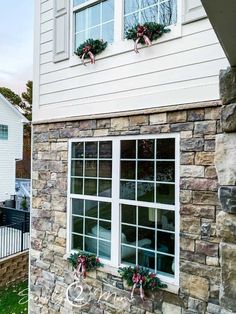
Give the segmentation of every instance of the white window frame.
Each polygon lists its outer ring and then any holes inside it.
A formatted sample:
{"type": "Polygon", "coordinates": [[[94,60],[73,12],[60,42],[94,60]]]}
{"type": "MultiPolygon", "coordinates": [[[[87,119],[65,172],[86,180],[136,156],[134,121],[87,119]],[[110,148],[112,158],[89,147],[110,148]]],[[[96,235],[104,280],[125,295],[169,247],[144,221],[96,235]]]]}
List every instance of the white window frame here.
{"type": "MultiPolygon", "coordinates": [[[[134,47],[133,41],[124,39],[124,0],[114,0],[114,42],[109,44],[104,52],[100,55],[96,56],[96,60],[102,59],[121,54],[126,52],[133,51],[134,47]]],[[[73,5],[73,1],[71,1],[71,14],[70,25],[71,23],[70,32],[70,41],[71,45],[70,58],[70,66],[75,66],[82,63],[74,52],[75,42],[75,16],[74,12],[80,9],[82,9],[100,2],[102,0],[90,0],[75,7],[73,5]]],[[[182,0],[177,0],[177,21],[175,25],[169,26],[171,32],[164,34],[157,42],[153,43],[153,46],[163,42],[165,42],[181,37],[182,33],[182,0]]]]}
{"type": "Polygon", "coordinates": [[[75,138],[69,140],[68,159],[68,179],[67,202],[67,254],[74,252],[71,248],[72,213],[71,199],[84,199],[98,201],[111,202],[112,213],[111,226],[111,258],[109,261],[105,259],[101,259],[101,262],[105,265],[117,268],[121,266],[128,266],[120,263],[121,257],[121,243],[120,239],[121,229],[120,208],[120,204],[126,204],[164,209],[170,209],[175,211],[175,275],[170,277],[164,275],[158,274],[158,277],[164,282],[175,285],[179,285],[179,231],[180,227],[179,208],[179,188],[180,166],[180,138],[179,134],[173,133],[169,134],[142,135],[122,136],[116,136],[118,137],[110,136],[105,137],[75,138]],[[158,203],[145,202],[130,200],[121,200],[119,195],[120,189],[120,146],[121,140],[157,139],[164,139],[166,138],[175,138],[175,205],[170,205],[158,203]],[[93,142],[108,141],[112,140],[112,196],[111,198],[96,196],[83,195],[75,194],[71,194],[71,167],[72,147],[72,143],[81,142],[93,142]],[[116,250],[112,248],[120,248],[116,250]]]}

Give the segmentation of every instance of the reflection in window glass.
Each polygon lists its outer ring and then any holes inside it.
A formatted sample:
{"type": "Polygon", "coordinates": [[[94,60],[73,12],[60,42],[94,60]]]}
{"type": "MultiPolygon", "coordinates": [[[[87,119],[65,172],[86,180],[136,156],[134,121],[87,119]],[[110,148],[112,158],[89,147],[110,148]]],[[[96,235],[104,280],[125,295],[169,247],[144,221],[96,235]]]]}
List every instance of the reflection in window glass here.
{"type": "Polygon", "coordinates": [[[177,0],[168,0],[164,1],[160,0],[125,0],[124,13],[124,30],[126,31],[131,28],[137,23],[143,24],[147,22],[153,22],[160,23],[166,26],[176,24],[177,20],[177,0]]]}

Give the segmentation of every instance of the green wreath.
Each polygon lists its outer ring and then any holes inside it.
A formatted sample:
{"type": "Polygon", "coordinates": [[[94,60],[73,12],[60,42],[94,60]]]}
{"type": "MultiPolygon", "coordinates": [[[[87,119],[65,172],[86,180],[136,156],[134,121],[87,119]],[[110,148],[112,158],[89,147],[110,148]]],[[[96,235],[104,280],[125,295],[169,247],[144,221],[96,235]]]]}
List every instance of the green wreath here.
{"type": "Polygon", "coordinates": [[[75,53],[77,55],[81,58],[83,64],[85,65],[84,60],[85,59],[90,59],[92,64],[96,63],[95,62],[95,56],[99,54],[106,49],[107,45],[107,42],[102,41],[104,40],[95,39],[97,40],[92,39],[88,39],[78,47],[75,53]]]}

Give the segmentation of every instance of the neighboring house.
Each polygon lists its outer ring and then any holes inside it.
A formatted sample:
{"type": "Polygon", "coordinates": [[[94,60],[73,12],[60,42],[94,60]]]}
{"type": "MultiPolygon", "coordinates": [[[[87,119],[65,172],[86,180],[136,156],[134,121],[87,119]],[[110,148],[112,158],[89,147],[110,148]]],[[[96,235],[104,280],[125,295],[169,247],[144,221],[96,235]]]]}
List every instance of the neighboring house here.
{"type": "Polygon", "coordinates": [[[23,132],[24,124],[28,123],[28,120],[7,100],[0,94],[0,202],[4,201],[10,198],[11,195],[15,195],[16,162],[17,160],[21,160],[23,156],[23,132]]]}
{"type": "Polygon", "coordinates": [[[33,168],[32,181],[33,201],[31,247],[31,313],[77,313],[78,309],[70,307],[65,298],[68,285],[73,282],[73,273],[66,260],[70,253],[79,249],[98,255],[106,266],[86,281],[90,288],[95,287],[127,298],[130,294],[123,290],[123,283],[116,271],[120,265],[140,265],[155,271],[168,288],[150,295],[144,303],[137,301],[131,303],[114,299],[102,299],[99,304],[89,303],[82,313],[230,313],[233,308],[226,296],[223,304],[224,279],[221,275],[220,257],[220,238],[216,232],[224,226],[216,224],[216,217],[220,210],[217,193],[218,181],[214,160],[216,136],[222,134],[220,115],[222,104],[219,87],[219,72],[230,65],[199,0],[116,0],[83,0],[65,1],[42,0],[35,2],[35,64],[33,118],[33,168]],[[124,30],[136,24],[153,21],[166,23],[172,31],[165,34],[151,46],[140,49],[140,53],[134,53],[134,42],[124,40],[124,30]],[[74,52],[77,46],[90,37],[103,39],[109,42],[107,49],[96,58],[96,63],[84,66],[74,52]]]}

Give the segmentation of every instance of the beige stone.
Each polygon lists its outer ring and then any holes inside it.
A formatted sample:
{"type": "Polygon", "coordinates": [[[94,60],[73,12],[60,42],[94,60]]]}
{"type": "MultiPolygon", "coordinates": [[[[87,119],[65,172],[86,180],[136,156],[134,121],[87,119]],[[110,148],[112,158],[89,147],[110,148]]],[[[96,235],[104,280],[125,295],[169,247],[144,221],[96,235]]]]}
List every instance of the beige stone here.
{"type": "Polygon", "coordinates": [[[97,137],[108,136],[109,130],[107,129],[98,129],[94,131],[94,136],[97,137]]]}
{"type": "Polygon", "coordinates": [[[150,122],[151,126],[153,124],[163,124],[167,123],[167,113],[160,113],[158,114],[154,114],[150,115],[150,122]]]}
{"type": "Polygon", "coordinates": [[[203,165],[201,166],[213,165],[214,163],[214,156],[215,156],[214,152],[197,152],[195,157],[195,161],[196,165],[203,165]]]}
{"type": "Polygon", "coordinates": [[[185,138],[191,138],[192,136],[192,131],[181,131],[180,133],[180,137],[184,139],[185,138]]]}
{"type": "Polygon", "coordinates": [[[206,259],[206,264],[210,266],[219,266],[219,258],[217,257],[207,256],[206,259]]]}
{"type": "Polygon", "coordinates": [[[203,166],[187,165],[184,165],[180,166],[180,176],[183,177],[204,177],[204,168],[203,166]]]}
{"type": "Polygon", "coordinates": [[[192,191],[188,190],[180,190],[180,203],[183,204],[191,203],[192,201],[192,191]]]}
{"type": "Polygon", "coordinates": [[[235,237],[236,231],[236,215],[231,214],[221,211],[217,216],[216,221],[217,229],[216,227],[217,236],[221,238],[224,242],[228,242],[235,243],[236,245],[236,235],[235,237]]]}
{"type": "Polygon", "coordinates": [[[194,240],[187,238],[181,237],[180,240],[180,248],[181,250],[194,252],[195,242],[194,240]]]}
{"type": "Polygon", "coordinates": [[[213,108],[205,108],[205,119],[208,120],[215,120],[220,119],[220,115],[221,109],[220,107],[215,107],[213,108]]]}
{"type": "Polygon", "coordinates": [[[180,279],[181,283],[181,286],[185,291],[191,295],[191,296],[204,301],[207,301],[209,296],[209,281],[205,278],[200,277],[198,276],[192,275],[185,273],[181,273],[180,279]]]}
{"type": "Polygon", "coordinates": [[[168,113],[167,120],[170,123],[182,122],[186,122],[187,118],[187,112],[185,111],[174,111],[176,112],[172,112],[168,113]]]}
{"type": "Polygon", "coordinates": [[[135,116],[131,116],[129,119],[130,123],[130,126],[136,126],[147,125],[148,123],[148,116],[146,115],[139,115],[135,116]]]}
{"type": "Polygon", "coordinates": [[[163,301],[162,308],[162,313],[165,314],[181,314],[182,312],[181,307],[176,305],[164,302],[163,301]]]}
{"type": "Polygon", "coordinates": [[[122,117],[118,118],[115,118],[111,119],[111,128],[116,130],[120,130],[127,129],[129,126],[129,119],[126,117],[122,117]]]}
{"type": "Polygon", "coordinates": [[[181,224],[180,228],[181,232],[197,234],[201,233],[200,232],[200,219],[198,218],[185,216],[181,216],[181,224]]]}
{"type": "Polygon", "coordinates": [[[216,148],[215,163],[219,181],[220,185],[235,185],[236,181],[236,157],[235,159],[236,153],[236,133],[225,133],[223,134],[217,135],[216,140],[216,148]]]}

